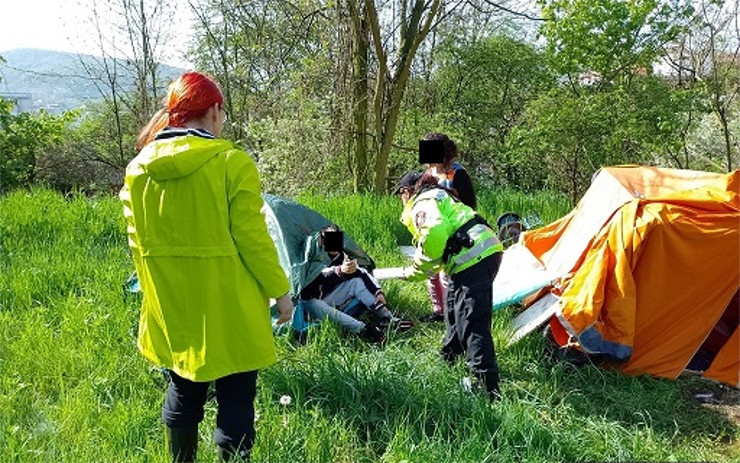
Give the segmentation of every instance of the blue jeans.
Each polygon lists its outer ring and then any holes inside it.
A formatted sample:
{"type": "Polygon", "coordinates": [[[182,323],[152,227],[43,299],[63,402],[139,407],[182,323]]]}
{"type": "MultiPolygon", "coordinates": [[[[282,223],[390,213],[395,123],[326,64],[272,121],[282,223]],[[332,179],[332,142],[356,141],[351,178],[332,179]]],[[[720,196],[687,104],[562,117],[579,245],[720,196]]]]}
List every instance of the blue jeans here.
{"type": "Polygon", "coordinates": [[[360,333],[364,327],[365,323],[348,314],[334,308],[323,300],[317,299],[312,299],[302,302],[309,316],[313,320],[320,320],[327,318],[339,324],[345,329],[353,333],[360,333]]]}

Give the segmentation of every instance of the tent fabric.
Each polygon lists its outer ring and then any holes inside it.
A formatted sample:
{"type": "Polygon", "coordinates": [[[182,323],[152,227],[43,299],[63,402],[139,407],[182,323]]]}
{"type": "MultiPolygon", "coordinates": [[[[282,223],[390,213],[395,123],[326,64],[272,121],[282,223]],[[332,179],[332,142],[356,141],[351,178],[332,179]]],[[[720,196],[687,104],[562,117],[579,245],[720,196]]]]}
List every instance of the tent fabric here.
{"type": "MultiPolygon", "coordinates": [[[[720,318],[740,286],[740,171],[724,174],[630,166],[602,169],[594,179],[592,190],[601,192],[612,191],[612,196],[595,195],[590,189],[571,214],[547,227],[523,234],[522,241],[543,263],[547,269],[557,268],[566,275],[560,282],[560,299],[556,314],[557,320],[585,352],[608,355],[621,361],[620,369],[627,374],[649,373],[659,377],[676,378],[685,369],[720,318]],[[616,192],[616,184],[622,185],[622,192],[616,192]]],[[[737,331],[717,354],[704,376],[736,386],[740,362],[737,331]]]]}
{"type": "MultiPolygon", "coordinates": [[[[329,259],[327,255],[319,250],[320,244],[318,240],[319,233],[322,228],[332,224],[327,218],[315,211],[298,203],[276,195],[263,194],[264,203],[263,210],[266,219],[268,231],[277,249],[279,261],[291,283],[291,294],[296,298],[305,286],[311,282],[329,263],[329,259]]],[[[370,272],[375,269],[375,263],[371,257],[364,252],[360,246],[345,233],[344,238],[345,253],[352,259],[357,259],[357,264],[370,272]]]]}
{"type": "Polygon", "coordinates": [[[723,348],[718,352],[714,360],[708,369],[704,372],[704,376],[740,388],[740,368],[738,364],[738,358],[740,358],[740,329],[737,327],[732,335],[725,344],[723,348]]]}

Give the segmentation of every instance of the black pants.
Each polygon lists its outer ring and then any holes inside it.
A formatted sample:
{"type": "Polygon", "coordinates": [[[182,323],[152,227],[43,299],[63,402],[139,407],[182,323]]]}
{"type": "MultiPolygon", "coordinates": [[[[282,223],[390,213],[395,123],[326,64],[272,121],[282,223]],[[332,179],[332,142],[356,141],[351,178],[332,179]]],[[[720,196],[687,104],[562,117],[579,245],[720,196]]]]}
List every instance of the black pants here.
{"type": "MultiPolygon", "coordinates": [[[[255,436],[254,421],[254,402],[256,391],[257,370],[230,375],[216,380],[217,417],[214,440],[218,446],[232,452],[243,450],[249,451],[253,445],[255,436]]],[[[183,378],[168,370],[170,380],[162,412],[163,421],[170,428],[181,428],[195,426],[203,420],[209,382],[194,382],[183,378]]]]}
{"type": "Polygon", "coordinates": [[[450,276],[450,285],[448,290],[445,317],[446,332],[441,350],[441,354],[446,361],[452,363],[461,355],[466,354],[469,367],[476,376],[483,376],[490,374],[498,375],[498,368],[494,346],[491,334],[492,306],[492,283],[498,271],[503,253],[497,253],[488,257],[471,267],[450,276]]]}

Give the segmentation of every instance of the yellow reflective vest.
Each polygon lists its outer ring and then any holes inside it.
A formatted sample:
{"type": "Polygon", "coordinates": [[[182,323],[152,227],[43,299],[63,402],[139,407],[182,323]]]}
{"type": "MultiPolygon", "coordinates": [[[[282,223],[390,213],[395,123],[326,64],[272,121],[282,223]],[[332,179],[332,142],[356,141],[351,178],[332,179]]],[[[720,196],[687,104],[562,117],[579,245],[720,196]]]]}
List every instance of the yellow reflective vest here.
{"type": "Polygon", "coordinates": [[[412,272],[406,279],[413,281],[423,280],[442,270],[451,275],[471,267],[490,255],[503,251],[503,247],[492,230],[485,224],[476,224],[466,232],[472,243],[471,247],[464,247],[443,262],[443,257],[448,240],[458,229],[476,217],[476,212],[452,196],[445,189],[431,187],[423,190],[411,197],[404,207],[401,217],[401,221],[411,233],[416,249],[413,262],[412,272]]]}
{"type": "Polygon", "coordinates": [[[129,244],[143,292],[138,341],[138,348],[147,359],[193,381],[209,381],[235,373],[260,369],[277,361],[267,300],[285,294],[289,288],[287,277],[280,265],[261,210],[263,203],[258,173],[254,160],[228,141],[195,135],[187,132],[183,135],[152,141],[128,165],[120,197],[123,202],[129,244]]]}

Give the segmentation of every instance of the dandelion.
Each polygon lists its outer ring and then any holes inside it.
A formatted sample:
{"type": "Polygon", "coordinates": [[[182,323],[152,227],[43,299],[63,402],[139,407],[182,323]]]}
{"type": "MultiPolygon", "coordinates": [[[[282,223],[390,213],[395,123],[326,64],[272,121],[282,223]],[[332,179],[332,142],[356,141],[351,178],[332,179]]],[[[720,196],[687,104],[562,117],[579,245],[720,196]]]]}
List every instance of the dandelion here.
{"type": "MultiPolygon", "coordinates": [[[[289,395],[284,395],[280,398],[279,402],[282,406],[286,407],[290,405],[292,401],[292,397],[289,395]]],[[[284,410],[282,420],[282,425],[284,428],[288,426],[288,417],[284,410]]]]}

